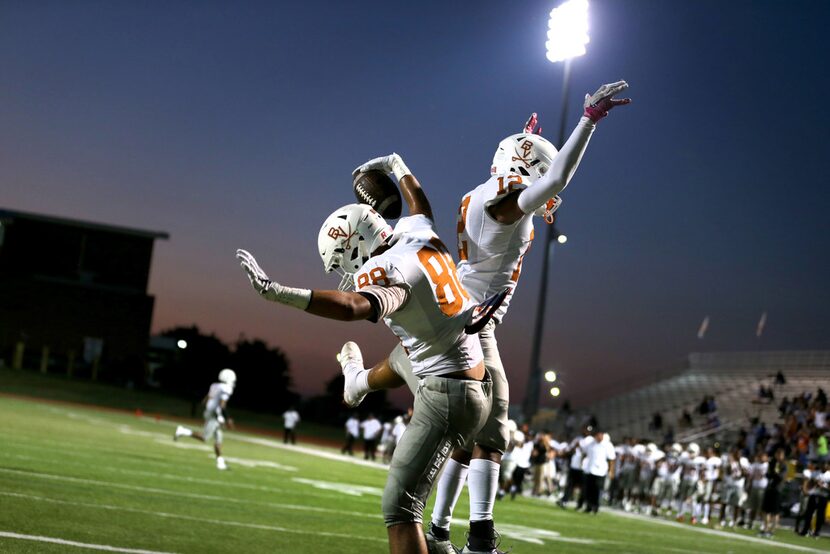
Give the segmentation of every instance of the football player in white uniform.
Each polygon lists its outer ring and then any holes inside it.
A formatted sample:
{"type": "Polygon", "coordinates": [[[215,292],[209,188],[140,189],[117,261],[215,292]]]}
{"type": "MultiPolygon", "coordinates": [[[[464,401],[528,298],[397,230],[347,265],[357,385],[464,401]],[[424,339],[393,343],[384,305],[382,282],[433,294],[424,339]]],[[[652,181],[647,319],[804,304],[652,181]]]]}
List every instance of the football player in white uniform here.
{"type": "Polygon", "coordinates": [[[677,521],[684,521],[686,513],[691,512],[691,524],[696,524],[701,515],[702,507],[701,502],[705,491],[702,479],[702,474],[706,464],[706,458],[700,455],[700,446],[696,443],[690,443],[687,447],[686,455],[682,460],[682,478],[678,500],[679,506],[677,521]]]}
{"type": "MultiPolygon", "coordinates": [[[[583,116],[560,152],[534,131],[536,119],[534,114],[522,133],[509,136],[500,142],[491,167],[491,178],[464,196],[460,205],[457,225],[459,256],[458,272],[463,286],[478,303],[507,289],[508,293],[492,320],[479,334],[486,366],[493,383],[493,410],[476,440],[455,451],[440,478],[428,539],[433,551],[453,552],[449,537],[449,527],[454,506],[468,478],[470,493],[470,535],[463,553],[494,552],[496,539],[492,515],[495,498],[498,491],[500,461],[508,443],[507,418],[509,399],[508,385],[495,338],[495,327],[503,320],[519,278],[522,260],[533,239],[533,215],[544,216],[550,224],[561,201],[558,195],[567,185],[578,166],[597,123],[615,106],[630,103],[629,99],[612,98],[629,86],[624,81],[601,86],[593,95],[586,95],[583,116]]],[[[417,385],[402,349],[398,348],[380,365],[366,372],[393,371],[400,375],[413,390],[417,385]]],[[[362,373],[360,379],[347,377],[344,396],[347,402],[360,401],[370,390],[379,390],[362,373]]],[[[378,169],[378,164],[366,164],[356,170],[378,169]]]]}
{"type": "MultiPolygon", "coordinates": [[[[355,204],[340,208],[325,220],[318,236],[319,251],[327,272],[337,271],[352,275],[355,291],[294,289],[274,282],[264,273],[250,253],[239,249],[237,255],[255,290],[266,299],[298,308],[318,316],[347,321],[382,319],[401,341],[418,382],[412,418],[393,455],[382,503],[391,554],[428,553],[422,526],[423,510],[437,475],[454,449],[472,438],[484,424],[491,407],[491,385],[485,369],[480,342],[475,335],[465,333],[465,326],[475,306],[459,281],[453,260],[436,233],[431,208],[420,185],[398,156],[387,156],[367,164],[393,171],[410,206],[410,216],[401,218],[394,231],[371,207],[355,204]]],[[[340,359],[348,376],[350,367],[363,371],[363,361],[356,344],[348,341],[341,350],[340,359]]]]}
{"type": "Polygon", "coordinates": [[[746,477],[750,469],[750,464],[736,446],[725,458],[722,471],[724,476],[723,491],[721,500],[722,508],[719,526],[725,526],[734,527],[737,520],[741,517],[746,497],[745,487],[746,477]]]}
{"type": "Polygon", "coordinates": [[[704,473],[705,485],[703,498],[704,506],[703,518],[702,521],[703,525],[708,525],[712,506],[720,497],[716,487],[721,475],[721,468],[723,464],[723,460],[714,448],[707,448],[707,456],[704,473]]]}
{"type": "Polygon", "coordinates": [[[231,369],[225,368],[218,374],[218,382],[212,384],[203,402],[205,409],[203,414],[205,422],[202,434],[180,425],[175,429],[174,440],[183,437],[191,437],[202,442],[206,442],[212,439],[214,443],[214,449],[216,456],[217,468],[224,471],[227,467],[221,451],[223,436],[221,428],[225,425],[233,428],[233,420],[227,416],[226,409],[227,403],[233,393],[236,382],[236,373],[231,369]]]}

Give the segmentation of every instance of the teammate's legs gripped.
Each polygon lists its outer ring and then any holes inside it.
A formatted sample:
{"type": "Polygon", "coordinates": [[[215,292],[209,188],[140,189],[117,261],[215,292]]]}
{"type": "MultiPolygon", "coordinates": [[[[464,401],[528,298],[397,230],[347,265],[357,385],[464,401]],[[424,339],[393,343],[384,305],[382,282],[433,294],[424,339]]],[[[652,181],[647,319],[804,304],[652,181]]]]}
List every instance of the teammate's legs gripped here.
{"type": "Polygon", "coordinates": [[[490,383],[484,382],[436,377],[427,377],[419,382],[412,419],[394,453],[382,501],[384,517],[387,526],[392,553],[425,553],[427,548],[421,527],[424,506],[431,491],[435,478],[453,450],[467,441],[482,427],[490,410],[491,400],[490,383]]]}
{"type": "Polygon", "coordinates": [[[509,441],[507,426],[509,401],[509,388],[495,336],[495,323],[491,321],[478,335],[483,350],[485,366],[492,381],[493,393],[492,409],[483,427],[474,440],[453,452],[452,460],[439,480],[436,498],[431,520],[431,533],[439,538],[449,538],[449,529],[453,510],[463,488],[465,473],[467,478],[470,498],[470,528],[469,545],[472,550],[492,550],[495,537],[493,519],[493,508],[499,487],[499,473],[502,456],[509,441]]]}

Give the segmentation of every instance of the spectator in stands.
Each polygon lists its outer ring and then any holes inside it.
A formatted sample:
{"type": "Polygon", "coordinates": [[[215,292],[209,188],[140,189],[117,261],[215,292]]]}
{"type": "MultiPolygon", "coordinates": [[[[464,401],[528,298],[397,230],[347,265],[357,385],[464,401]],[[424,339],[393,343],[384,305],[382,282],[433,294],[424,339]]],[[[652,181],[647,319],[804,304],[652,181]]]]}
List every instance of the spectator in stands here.
{"type": "Polygon", "coordinates": [[[291,406],[288,411],[284,412],[282,416],[284,420],[284,443],[296,444],[296,434],[295,429],[300,420],[300,416],[293,405],[291,406]]]}
{"type": "Polygon", "coordinates": [[[778,385],[785,385],[787,381],[782,371],[778,370],[775,377],[775,384],[778,385]]]}
{"type": "Polygon", "coordinates": [[[822,430],[826,428],[827,424],[827,408],[826,404],[817,404],[814,411],[813,418],[813,424],[817,429],[822,430]]]}
{"type": "Polygon", "coordinates": [[[714,396],[709,396],[708,399],[708,409],[709,413],[716,413],[717,411],[717,405],[714,396]]]}
{"type": "Polygon", "coordinates": [[[346,421],[346,444],[339,450],[343,454],[347,454],[350,456],[354,456],[354,443],[360,436],[360,420],[352,413],[346,421]]]}
{"type": "Polygon", "coordinates": [[[569,413],[565,421],[565,437],[571,437],[573,434],[577,424],[577,419],[575,413],[569,413]]]}
{"type": "Polygon", "coordinates": [[[779,413],[779,417],[785,417],[789,411],[790,401],[788,397],[784,397],[778,407],[779,413]]]}
{"type": "Polygon", "coordinates": [[[774,459],[769,462],[767,474],[768,483],[762,501],[762,529],[760,535],[771,539],[780,521],[782,491],[787,471],[787,465],[784,448],[779,448],[775,450],[774,459]]]}
{"type": "Polygon", "coordinates": [[[824,432],[818,435],[816,447],[817,461],[824,463],[830,461],[830,454],[828,451],[828,441],[827,434],[828,433],[824,432]]]}
{"type": "Polygon", "coordinates": [[[374,415],[370,413],[367,418],[360,425],[363,433],[364,449],[364,459],[376,460],[376,455],[377,444],[382,428],[382,426],[380,422],[374,415]]]}
{"type": "Polygon", "coordinates": [[[681,429],[688,428],[692,427],[693,423],[692,417],[688,410],[684,408],[682,414],[678,420],[678,425],[681,429]]]}
{"type": "Polygon", "coordinates": [[[697,409],[698,414],[701,416],[706,416],[709,412],[709,407],[708,396],[705,395],[697,409]]]}
{"type": "Polygon", "coordinates": [[[654,431],[658,431],[662,429],[663,421],[662,416],[659,412],[655,412],[652,417],[651,422],[649,426],[649,430],[654,431]]]}

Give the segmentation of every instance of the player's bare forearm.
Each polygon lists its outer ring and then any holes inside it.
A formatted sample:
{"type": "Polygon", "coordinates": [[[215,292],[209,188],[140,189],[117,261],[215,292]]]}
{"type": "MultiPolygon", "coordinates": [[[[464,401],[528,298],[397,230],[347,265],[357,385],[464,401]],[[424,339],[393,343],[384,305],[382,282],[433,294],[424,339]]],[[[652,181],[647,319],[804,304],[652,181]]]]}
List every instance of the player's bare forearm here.
{"type": "Polygon", "coordinates": [[[343,321],[353,321],[369,319],[374,315],[374,309],[367,298],[355,292],[346,292],[330,290],[315,290],[305,311],[318,316],[343,321]]]}
{"type": "Polygon", "coordinates": [[[426,196],[417,179],[412,174],[407,174],[400,179],[399,184],[404,199],[409,209],[410,215],[425,215],[429,220],[434,220],[431,206],[426,196]]]}

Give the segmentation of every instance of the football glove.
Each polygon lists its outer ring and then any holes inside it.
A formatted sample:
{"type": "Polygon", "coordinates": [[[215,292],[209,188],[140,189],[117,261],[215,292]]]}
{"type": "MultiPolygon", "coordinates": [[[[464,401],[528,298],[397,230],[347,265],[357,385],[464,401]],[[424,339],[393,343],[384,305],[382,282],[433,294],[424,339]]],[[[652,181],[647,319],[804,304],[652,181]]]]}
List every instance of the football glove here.
{"type": "Polygon", "coordinates": [[[584,103],[584,116],[596,123],[601,119],[608,115],[609,110],[616,106],[631,103],[631,98],[619,99],[614,99],[613,96],[628,88],[629,85],[623,80],[617,82],[603,85],[592,95],[586,93],[584,103]]]}
{"type": "Polygon", "coordinates": [[[307,289],[300,289],[285,286],[271,280],[268,276],[259,266],[252,254],[242,249],[236,250],[236,256],[249,279],[254,290],[267,300],[292,306],[304,310],[308,307],[311,297],[311,291],[307,289]]]}
{"type": "Polygon", "coordinates": [[[392,154],[375,158],[357,167],[353,172],[353,176],[371,170],[378,170],[393,174],[399,180],[411,173],[403,161],[400,155],[393,152],[392,154]]]}

